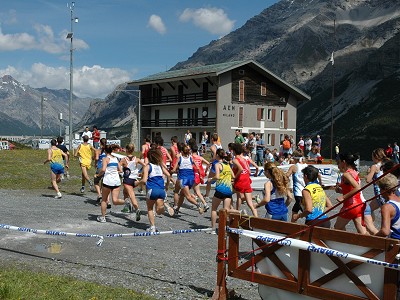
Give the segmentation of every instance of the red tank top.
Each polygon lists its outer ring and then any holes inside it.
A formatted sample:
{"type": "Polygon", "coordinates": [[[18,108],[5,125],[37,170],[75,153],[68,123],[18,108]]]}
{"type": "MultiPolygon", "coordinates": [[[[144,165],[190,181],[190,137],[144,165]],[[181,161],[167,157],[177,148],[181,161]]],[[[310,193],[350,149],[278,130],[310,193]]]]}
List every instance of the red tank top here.
{"type": "MultiPolygon", "coordinates": [[[[356,194],[348,199],[343,203],[343,207],[349,207],[356,204],[362,203],[361,192],[359,192],[356,194]]],[[[340,185],[341,186],[343,195],[345,195],[354,189],[354,187],[350,184],[344,182],[344,178],[342,177],[340,185]]],[[[358,172],[352,169],[350,169],[345,172],[350,174],[355,180],[358,184],[360,184],[360,180],[358,174],[358,172]]]]}

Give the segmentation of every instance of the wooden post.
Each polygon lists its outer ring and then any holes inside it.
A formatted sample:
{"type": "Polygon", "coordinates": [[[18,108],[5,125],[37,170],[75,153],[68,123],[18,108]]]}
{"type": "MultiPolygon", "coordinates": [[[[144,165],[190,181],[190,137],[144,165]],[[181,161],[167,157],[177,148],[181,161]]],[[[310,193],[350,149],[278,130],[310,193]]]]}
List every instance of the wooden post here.
{"type": "Polygon", "coordinates": [[[226,233],[227,213],[227,209],[221,209],[219,212],[218,240],[217,266],[217,280],[216,287],[212,296],[212,300],[226,300],[228,294],[226,284],[226,269],[225,265],[226,255],[226,233]]]}

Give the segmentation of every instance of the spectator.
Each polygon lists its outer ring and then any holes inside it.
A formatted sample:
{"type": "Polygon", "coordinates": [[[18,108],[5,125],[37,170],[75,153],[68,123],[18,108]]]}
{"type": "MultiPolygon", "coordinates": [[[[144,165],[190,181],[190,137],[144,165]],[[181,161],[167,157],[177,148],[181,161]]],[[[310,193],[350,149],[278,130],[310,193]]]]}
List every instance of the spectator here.
{"type": "Polygon", "coordinates": [[[318,152],[322,151],[321,150],[322,145],[322,141],[320,137],[320,135],[317,135],[316,139],[314,144],[318,146],[318,152]]]}
{"type": "Polygon", "coordinates": [[[400,150],[398,145],[397,142],[394,142],[393,151],[393,159],[396,164],[400,163],[399,162],[399,150],[400,150]]]}
{"type": "Polygon", "coordinates": [[[99,149],[100,147],[100,132],[97,127],[98,126],[93,126],[92,139],[93,137],[93,146],[95,149],[99,149]]]}
{"type": "Polygon", "coordinates": [[[305,143],[302,136],[300,136],[300,139],[297,145],[302,151],[304,154],[305,147],[305,143]]]}
{"type": "Polygon", "coordinates": [[[185,135],[185,139],[184,141],[187,146],[189,142],[189,141],[192,137],[192,135],[190,131],[191,130],[187,130],[187,133],[185,135]]]}
{"type": "Polygon", "coordinates": [[[290,153],[291,151],[291,143],[290,139],[288,135],[284,135],[284,140],[282,142],[282,154],[286,153],[290,153]]]}
{"type": "Polygon", "coordinates": [[[321,156],[319,152],[319,147],[316,145],[315,144],[312,148],[312,150],[308,153],[307,158],[309,161],[313,161],[317,163],[321,162],[322,157],[321,156]]]}
{"type": "Polygon", "coordinates": [[[264,157],[265,143],[263,139],[261,137],[259,133],[257,133],[256,136],[256,159],[255,161],[257,165],[262,166],[263,166],[264,162],[264,157]]]}
{"type": "Polygon", "coordinates": [[[247,147],[250,153],[251,159],[254,161],[256,161],[256,135],[253,131],[252,133],[250,133],[247,145],[247,147]]]}
{"type": "Polygon", "coordinates": [[[266,154],[265,158],[266,162],[273,162],[275,161],[274,156],[271,152],[269,148],[266,149],[266,154]]]}
{"type": "Polygon", "coordinates": [[[393,150],[391,146],[391,144],[388,144],[387,148],[385,149],[385,153],[388,158],[391,158],[393,154],[393,150]]]}
{"type": "Polygon", "coordinates": [[[235,135],[234,142],[239,144],[243,145],[245,141],[239,129],[236,129],[235,131],[235,135]]]}
{"type": "Polygon", "coordinates": [[[208,135],[206,130],[204,130],[201,141],[202,148],[201,151],[202,155],[206,153],[206,147],[208,140],[208,135]]]}
{"type": "Polygon", "coordinates": [[[307,138],[305,142],[305,152],[303,153],[307,153],[311,151],[312,147],[312,142],[311,137],[307,137],[307,138]]]}
{"type": "Polygon", "coordinates": [[[84,132],[82,134],[82,140],[84,136],[88,136],[89,141],[91,138],[92,140],[92,134],[90,130],[89,131],[89,127],[86,126],[84,132]]]}

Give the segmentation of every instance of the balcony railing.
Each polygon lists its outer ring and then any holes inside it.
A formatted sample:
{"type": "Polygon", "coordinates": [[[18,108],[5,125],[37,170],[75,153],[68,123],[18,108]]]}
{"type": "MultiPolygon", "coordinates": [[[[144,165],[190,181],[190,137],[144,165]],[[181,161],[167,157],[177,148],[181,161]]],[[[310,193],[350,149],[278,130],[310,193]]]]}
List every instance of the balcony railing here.
{"type": "Polygon", "coordinates": [[[212,100],[216,100],[216,92],[210,92],[208,93],[192,93],[180,95],[166,95],[159,97],[143,97],[142,100],[142,105],[161,104],[174,103],[195,102],[199,102],[212,100]]]}
{"type": "Polygon", "coordinates": [[[197,126],[202,127],[206,126],[210,127],[216,125],[216,118],[199,118],[195,119],[168,119],[146,120],[142,120],[141,123],[142,128],[145,127],[193,127],[197,126]]]}

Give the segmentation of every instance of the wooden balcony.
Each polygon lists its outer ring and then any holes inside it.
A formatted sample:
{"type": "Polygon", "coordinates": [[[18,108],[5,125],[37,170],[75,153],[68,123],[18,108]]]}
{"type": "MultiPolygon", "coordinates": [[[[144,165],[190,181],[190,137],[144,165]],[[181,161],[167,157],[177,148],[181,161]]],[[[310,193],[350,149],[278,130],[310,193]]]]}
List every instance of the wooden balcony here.
{"type": "Polygon", "coordinates": [[[216,125],[216,118],[199,118],[195,119],[168,119],[146,120],[142,120],[141,123],[141,127],[144,128],[177,128],[186,127],[184,128],[191,127],[215,127],[216,125]]]}
{"type": "Polygon", "coordinates": [[[157,97],[144,97],[141,99],[141,103],[143,106],[148,105],[152,105],[169,104],[178,103],[176,104],[182,103],[205,102],[216,101],[216,92],[210,92],[205,94],[203,93],[192,93],[180,95],[176,94],[177,95],[168,95],[157,97]]]}

